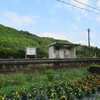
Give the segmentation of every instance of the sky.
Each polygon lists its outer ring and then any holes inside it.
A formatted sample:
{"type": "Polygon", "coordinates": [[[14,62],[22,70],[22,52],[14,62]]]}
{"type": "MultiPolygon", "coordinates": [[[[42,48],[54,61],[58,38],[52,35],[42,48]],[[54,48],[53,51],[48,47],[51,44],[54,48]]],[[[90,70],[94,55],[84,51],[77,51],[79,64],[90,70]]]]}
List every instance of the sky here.
{"type": "Polygon", "coordinates": [[[73,43],[78,44],[87,45],[88,47],[88,32],[87,30],[89,27],[90,31],[90,45],[96,47],[100,48],[100,10],[99,12],[100,6],[100,0],[58,0],[0,0],[0,24],[1,24],[8,27],[14,28],[20,31],[20,30],[27,31],[38,36],[43,37],[51,37],[55,39],[58,39],[67,40],[73,43]],[[84,4],[88,5],[95,8],[97,9],[93,9],[87,6],[83,5],[84,4]],[[81,8],[73,7],[76,6],[80,7],[81,8]],[[83,9],[87,9],[88,10],[83,10],[83,9]],[[63,1],[64,3],[60,2],[63,1]],[[75,2],[78,1],[80,2],[75,2]],[[73,5],[75,6],[70,6],[73,5]]]}

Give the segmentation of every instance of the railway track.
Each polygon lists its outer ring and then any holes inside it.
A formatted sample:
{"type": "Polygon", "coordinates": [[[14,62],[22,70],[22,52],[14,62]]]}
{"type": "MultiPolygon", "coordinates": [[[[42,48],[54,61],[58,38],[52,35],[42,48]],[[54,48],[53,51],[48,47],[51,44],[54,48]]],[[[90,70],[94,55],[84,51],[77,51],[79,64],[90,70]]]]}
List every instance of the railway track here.
{"type": "Polygon", "coordinates": [[[100,63],[100,58],[69,58],[65,59],[0,59],[0,65],[21,65],[34,64],[56,64],[54,65],[58,64],[58,66],[61,62],[62,64],[65,63],[100,63]]]}
{"type": "Polygon", "coordinates": [[[4,74],[15,73],[22,73],[26,74],[30,73],[34,73],[35,70],[37,70],[41,72],[39,73],[43,72],[44,68],[45,65],[45,69],[53,69],[55,70],[63,68],[77,68],[81,66],[85,66],[84,67],[93,63],[98,64],[100,64],[100,58],[69,58],[67,59],[0,59],[0,74],[4,74]],[[29,70],[25,70],[28,68],[29,68],[29,70]]]}

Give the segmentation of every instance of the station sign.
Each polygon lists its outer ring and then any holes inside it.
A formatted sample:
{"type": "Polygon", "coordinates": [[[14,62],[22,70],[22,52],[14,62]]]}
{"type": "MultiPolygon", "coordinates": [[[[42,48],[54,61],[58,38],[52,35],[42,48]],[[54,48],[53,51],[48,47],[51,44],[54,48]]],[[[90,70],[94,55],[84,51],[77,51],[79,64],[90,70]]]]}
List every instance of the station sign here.
{"type": "Polygon", "coordinates": [[[26,47],[25,59],[26,58],[27,60],[27,56],[30,55],[35,55],[35,58],[37,58],[36,49],[35,47],[26,47]]]}
{"type": "Polygon", "coordinates": [[[26,52],[27,55],[36,55],[36,48],[32,47],[27,47],[26,52]]]}

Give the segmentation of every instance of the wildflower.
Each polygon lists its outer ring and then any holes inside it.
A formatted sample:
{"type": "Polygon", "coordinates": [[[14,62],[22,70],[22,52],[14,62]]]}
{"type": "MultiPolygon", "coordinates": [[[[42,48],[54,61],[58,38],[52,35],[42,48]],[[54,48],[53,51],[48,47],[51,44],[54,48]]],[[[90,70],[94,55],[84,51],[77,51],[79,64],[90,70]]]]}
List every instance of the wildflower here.
{"type": "Polygon", "coordinates": [[[17,97],[20,97],[20,95],[17,95],[17,97]]]}
{"type": "Polygon", "coordinates": [[[4,100],[6,98],[2,97],[2,100],[4,100]]]}
{"type": "Polygon", "coordinates": [[[82,94],[77,94],[80,95],[82,94]]]}
{"type": "Polygon", "coordinates": [[[78,93],[73,93],[76,95],[78,93]]]}
{"type": "Polygon", "coordinates": [[[35,94],[37,91],[34,91],[35,94]]]}

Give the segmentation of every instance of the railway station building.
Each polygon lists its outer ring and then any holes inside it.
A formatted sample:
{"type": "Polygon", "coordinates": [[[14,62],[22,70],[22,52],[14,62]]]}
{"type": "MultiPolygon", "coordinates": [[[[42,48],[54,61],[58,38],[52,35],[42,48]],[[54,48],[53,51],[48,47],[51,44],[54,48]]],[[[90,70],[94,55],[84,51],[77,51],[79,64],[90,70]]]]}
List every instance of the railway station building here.
{"type": "Polygon", "coordinates": [[[76,47],[80,45],[79,44],[75,44],[63,43],[59,43],[56,42],[52,43],[48,45],[49,51],[49,58],[76,58],[76,47]]]}

